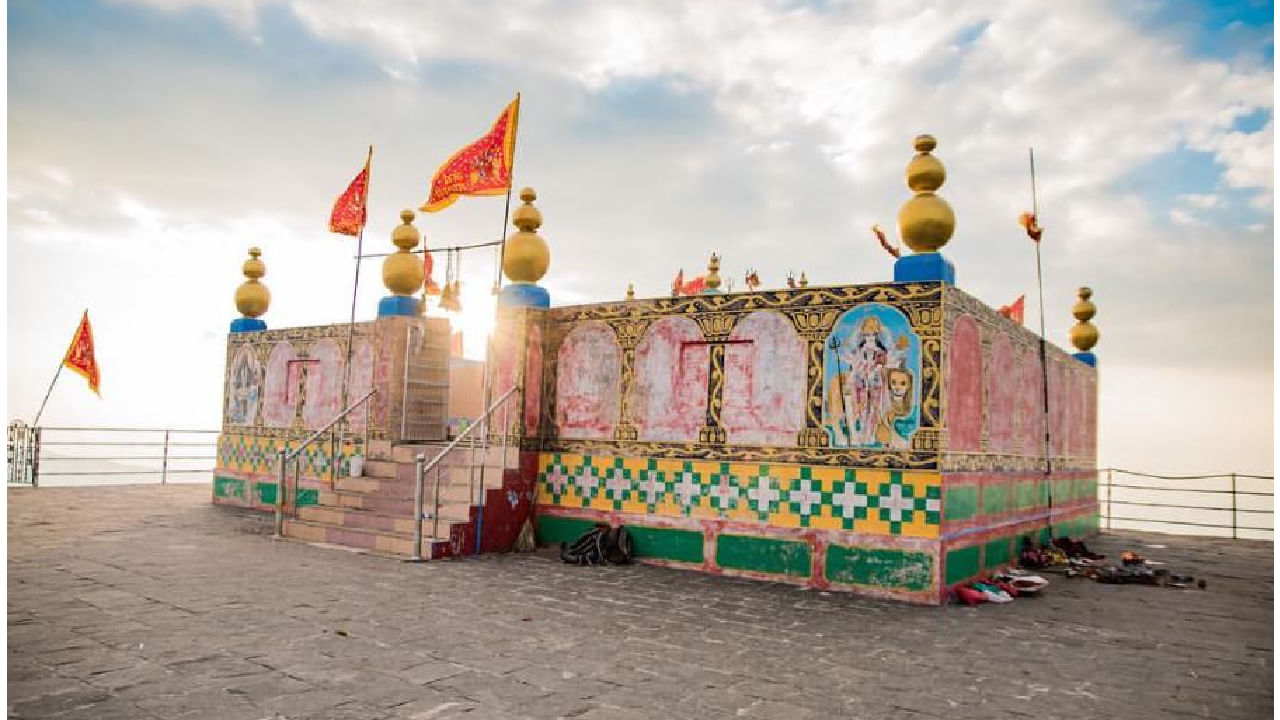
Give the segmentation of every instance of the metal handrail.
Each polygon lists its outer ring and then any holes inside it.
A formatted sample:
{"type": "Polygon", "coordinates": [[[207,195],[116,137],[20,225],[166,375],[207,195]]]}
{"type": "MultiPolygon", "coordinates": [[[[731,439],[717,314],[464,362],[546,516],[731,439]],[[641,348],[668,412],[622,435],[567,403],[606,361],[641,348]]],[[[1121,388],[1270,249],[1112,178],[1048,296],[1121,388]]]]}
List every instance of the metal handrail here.
{"type": "Polygon", "coordinates": [[[219,434],[222,430],[212,429],[191,429],[169,428],[146,428],[124,427],[80,427],[58,426],[40,426],[43,431],[86,431],[109,432],[168,432],[182,434],[188,433],[197,434],[219,434]]]}
{"type": "Polygon", "coordinates": [[[425,454],[418,454],[416,458],[415,477],[415,541],[411,561],[418,562],[422,561],[421,551],[423,524],[423,515],[421,506],[424,499],[424,479],[431,470],[436,470],[436,478],[432,516],[433,522],[433,537],[437,537],[439,520],[440,488],[440,471],[439,466],[445,457],[470,435],[472,431],[483,423],[487,424],[488,418],[518,390],[520,386],[513,386],[504,393],[485,410],[480,417],[473,421],[452,441],[429,462],[425,462],[425,454]]]}
{"type": "MultiPolygon", "coordinates": [[[[1238,479],[1261,480],[1274,480],[1273,476],[1230,473],[1214,475],[1196,475],[1168,476],[1130,471],[1117,468],[1103,468],[1098,471],[1106,474],[1106,500],[1100,504],[1100,510],[1105,506],[1106,526],[1110,530],[1113,521],[1120,521],[1203,528],[1230,529],[1232,539],[1238,539],[1241,530],[1274,533],[1274,528],[1240,524],[1240,513],[1248,513],[1247,518],[1274,514],[1273,509],[1265,509],[1240,507],[1239,497],[1274,497],[1273,492],[1239,490],[1237,484],[1238,479]],[[1172,510],[1193,510],[1230,513],[1230,525],[1207,522],[1205,517],[1197,517],[1193,520],[1171,520],[1167,519],[1118,516],[1113,513],[1113,505],[1141,508],[1158,508],[1172,510]],[[1162,487],[1151,485],[1116,484],[1112,479],[1115,473],[1165,480],[1230,480],[1230,487],[1215,489],[1191,487],[1162,487]],[[1222,507],[1215,505],[1189,505],[1187,494],[1230,496],[1230,507],[1222,507]],[[1184,495],[1180,502],[1153,502],[1153,493],[1179,493],[1184,495]],[[1112,492],[1116,488],[1144,493],[1132,499],[1113,499],[1112,492]]],[[[1214,498],[1205,498],[1209,503],[1214,498]]]]}
{"type": "MultiPolygon", "coordinates": [[[[221,430],[201,428],[119,427],[115,426],[38,426],[30,429],[36,438],[30,447],[17,453],[25,466],[16,470],[10,469],[10,482],[19,477],[30,477],[29,484],[38,488],[40,478],[63,477],[113,476],[159,476],[160,485],[167,484],[169,475],[207,473],[213,472],[215,468],[172,467],[171,464],[217,459],[215,438],[182,442],[170,440],[174,435],[218,435],[221,430]],[[162,434],[162,438],[152,441],[47,440],[42,437],[49,432],[77,434],[124,433],[162,434]],[[154,469],[146,467],[123,470],[95,470],[91,471],[42,469],[40,465],[51,463],[75,463],[83,467],[83,462],[116,462],[152,461],[159,465],[154,469]],[[50,447],[69,448],[90,448],[109,451],[106,455],[52,454],[46,452],[50,447]],[[114,448],[159,448],[163,451],[158,455],[140,454],[110,454],[114,448]],[[193,454],[174,455],[170,452],[172,448],[195,448],[215,451],[211,455],[193,454]],[[23,453],[29,453],[31,457],[24,459],[23,453]]],[[[19,479],[15,484],[28,484],[19,479]]]]}
{"type": "Polygon", "coordinates": [[[377,392],[377,388],[372,388],[363,396],[348,407],[319,429],[303,440],[296,448],[291,451],[284,449],[278,450],[279,464],[279,473],[277,487],[275,511],[275,538],[283,538],[283,517],[285,504],[286,486],[286,467],[288,462],[297,459],[301,452],[354,410],[367,401],[377,392]]]}

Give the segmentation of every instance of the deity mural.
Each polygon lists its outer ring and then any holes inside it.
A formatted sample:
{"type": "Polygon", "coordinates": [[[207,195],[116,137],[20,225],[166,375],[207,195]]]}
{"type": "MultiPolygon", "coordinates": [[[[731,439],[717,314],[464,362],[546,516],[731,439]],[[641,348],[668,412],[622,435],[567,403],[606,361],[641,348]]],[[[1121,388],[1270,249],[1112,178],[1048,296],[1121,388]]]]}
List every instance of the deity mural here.
{"type": "Polygon", "coordinates": [[[261,387],[261,367],[251,345],[245,345],[240,348],[232,363],[228,385],[226,423],[238,425],[250,425],[254,423],[259,403],[261,387]]]}
{"type": "Polygon", "coordinates": [[[920,342],[905,316],[895,308],[881,303],[868,303],[845,313],[834,328],[824,351],[824,396],[823,423],[833,447],[884,449],[907,449],[919,423],[920,342]]]}

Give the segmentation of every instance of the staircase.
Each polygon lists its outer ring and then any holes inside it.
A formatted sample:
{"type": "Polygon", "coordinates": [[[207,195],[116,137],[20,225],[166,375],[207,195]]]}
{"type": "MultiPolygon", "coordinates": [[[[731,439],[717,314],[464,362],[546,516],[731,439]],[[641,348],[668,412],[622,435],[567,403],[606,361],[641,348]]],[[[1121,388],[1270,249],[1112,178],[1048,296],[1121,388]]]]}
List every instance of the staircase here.
{"type": "MultiPolygon", "coordinates": [[[[393,444],[387,441],[370,441],[362,477],[338,477],[331,487],[320,490],[318,504],[298,508],[295,517],[285,517],[284,537],[303,541],[332,545],[384,555],[410,557],[414,555],[414,531],[415,457],[423,453],[428,464],[447,447],[443,444],[393,444]]],[[[431,470],[424,480],[423,526],[420,553],[424,560],[476,554],[477,529],[483,533],[482,552],[509,551],[532,506],[533,484],[529,475],[520,473],[518,450],[499,447],[476,451],[473,466],[471,449],[465,443],[449,451],[439,464],[439,513],[435,513],[437,470],[431,470]],[[482,475],[484,510],[476,503],[482,475]]]]}

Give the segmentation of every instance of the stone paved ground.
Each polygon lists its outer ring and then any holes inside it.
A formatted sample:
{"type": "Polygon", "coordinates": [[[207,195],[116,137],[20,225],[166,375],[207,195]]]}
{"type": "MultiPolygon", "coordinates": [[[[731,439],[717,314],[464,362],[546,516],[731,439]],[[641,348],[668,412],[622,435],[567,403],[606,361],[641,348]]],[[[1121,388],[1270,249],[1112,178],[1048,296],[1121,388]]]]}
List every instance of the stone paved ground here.
{"type": "Polygon", "coordinates": [[[1130,534],[1102,538],[1095,544],[1110,554],[1129,547],[1209,581],[1206,591],[1106,585],[1058,578],[1044,596],[1003,606],[924,608],[650,567],[566,567],[548,553],[418,565],[289,542],[272,542],[267,521],[209,505],[205,486],[9,489],[7,709],[11,718],[175,719],[578,718],[999,718],[1270,718],[1273,704],[1272,544],[1130,534]]]}

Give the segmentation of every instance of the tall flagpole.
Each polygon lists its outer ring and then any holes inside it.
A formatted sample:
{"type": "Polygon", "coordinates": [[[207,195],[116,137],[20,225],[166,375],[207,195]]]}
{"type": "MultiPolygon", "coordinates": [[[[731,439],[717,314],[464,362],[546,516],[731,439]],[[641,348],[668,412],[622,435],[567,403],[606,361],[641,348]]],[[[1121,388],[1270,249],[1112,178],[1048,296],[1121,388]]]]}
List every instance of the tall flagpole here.
{"type": "Polygon", "coordinates": [[[31,425],[31,427],[38,427],[38,422],[44,410],[53,388],[65,363],[65,357],[59,364],[53,380],[52,380],[36,416],[31,425]]]}
{"type": "MultiPolygon", "coordinates": [[[[365,167],[366,173],[364,196],[362,200],[362,208],[365,216],[361,224],[358,236],[358,245],[353,283],[353,288],[347,342],[347,349],[341,393],[340,411],[345,411],[347,407],[351,364],[353,353],[353,339],[354,323],[357,301],[357,294],[362,253],[363,232],[367,221],[367,204],[368,190],[371,183],[371,161],[373,146],[370,144],[365,167]]],[[[344,417],[343,424],[344,428],[348,427],[349,420],[344,417]]]]}
{"type": "MultiPolygon", "coordinates": [[[[1040,357],[1042,373],[1044,437],[1045,479],[1047,489],[1048,513],[1047,523],[1051,542],[1053,538],[1053,488],[1050,431],[1050,420],[1046,338],[1040,241],[1036,239],[1035,243],[1040,322],[1040,357]]],[[[1032,215],[1035,224],[1039,227],[1038,206],[1035,180],[1034,149],[1029,147],[1030,174],[1033,205],[1032,215]]]]}
{"type": "Polygon", "coordinates": [[[494,286],[495,295],[500,289],[502,282],[502,268],[505,257],[505,247],[510,211],[510,204],[514,181],[514,170],[518,136],[520,100],[521,94],[517,91],[516,102],[516,115],[515,132],[512,139],[512,154],[510,172],[504,212],[504,218],[500,235],[500,242],[499,259],[494,286]]]}

